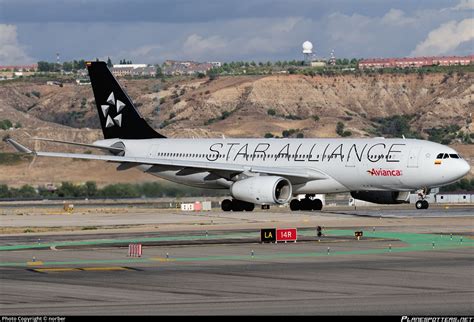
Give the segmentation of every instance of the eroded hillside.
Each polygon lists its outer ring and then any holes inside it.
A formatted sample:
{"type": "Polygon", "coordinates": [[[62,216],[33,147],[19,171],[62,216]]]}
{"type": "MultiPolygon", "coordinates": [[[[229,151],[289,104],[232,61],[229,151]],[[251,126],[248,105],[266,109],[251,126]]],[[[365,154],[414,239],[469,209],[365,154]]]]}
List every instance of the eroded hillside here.
{"type": "MultiPolygon", "coordinates": [[[[305,137],[337,137],[336,124],[341,121],[353,137],[373,136],[377,123],[373,120],[396,115],[409,115],[408,121],[412,132],[424,138],[428,138],[427,130],[457,124],[458,132],[473,133],[472,113],[474,109],[474,85],[472,73],[450,75],[438,73],[421,75],[415,74],[401,75],[389,74],[331,76],[278,75],[258,76],[221,77],[215,80],[201,79],[162,82],[156,79],[142,80],[119,80],[140,111],[159,132],[171,137],[262,137],[266,134],[281,136],[283,131],[293,129],[305,137]]],[[[0,131],[1,136],[9,135],[24,141],[30,136],[51,137],[73,141],[90,142],[101,137],[91,86],[80,86],[73,83],[65,83],[63,87],[47,85],[39,81],[17,81],[9,83],[0,83],[0,120],[9,119],[15,124],[20,123],[22,128],[0,131]]],[[[7,170],[1,169],[0,182],[27,181],[29,174],[23,174],[23,179],[14,179],[21,177],[20,170],[13,172],[15,165],[7,178],[7,170]]],[[[77,161],[60,163],[66,168],[79,166],[77,161]]],[[[71,169],[60,176],[67,181],[68,173],[77,180],[71,169]]],[[[3,141],[0,145],[0,151],[12,151],[3,141]]],[[[467,154],[473,154],[471,145],[467,149],[467,154]]],[[[55,150],[56,146],[48,145],[48,149],[55,150]]],[[[461,139],[454,137],[453,144],[461,139]]]]}

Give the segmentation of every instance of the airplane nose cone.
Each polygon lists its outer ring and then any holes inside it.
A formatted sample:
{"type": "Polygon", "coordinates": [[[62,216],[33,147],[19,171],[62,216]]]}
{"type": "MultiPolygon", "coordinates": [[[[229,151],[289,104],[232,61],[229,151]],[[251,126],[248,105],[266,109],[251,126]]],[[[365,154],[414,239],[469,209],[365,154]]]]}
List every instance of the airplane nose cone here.
{"type": "Polygon", "coordinates": [[[468,162],[464,160],[463,161],[463,162],[461,166],[460,167],[460,171],[462,175],[463,176],[464,176],[470,172],[470,166],[468,162]]]}

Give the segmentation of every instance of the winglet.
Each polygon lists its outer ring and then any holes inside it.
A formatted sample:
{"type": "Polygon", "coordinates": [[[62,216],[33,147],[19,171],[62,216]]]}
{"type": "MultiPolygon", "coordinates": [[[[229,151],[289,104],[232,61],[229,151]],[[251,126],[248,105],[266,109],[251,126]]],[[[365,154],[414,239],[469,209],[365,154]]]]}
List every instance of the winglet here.
{"type": "Polygon", "coordinates": [[[5,141],[13,146],[17,151],[22,153],[33,154],[33,151],[24,146],[10,138],[9,138],[5,140],[5,141]]]}

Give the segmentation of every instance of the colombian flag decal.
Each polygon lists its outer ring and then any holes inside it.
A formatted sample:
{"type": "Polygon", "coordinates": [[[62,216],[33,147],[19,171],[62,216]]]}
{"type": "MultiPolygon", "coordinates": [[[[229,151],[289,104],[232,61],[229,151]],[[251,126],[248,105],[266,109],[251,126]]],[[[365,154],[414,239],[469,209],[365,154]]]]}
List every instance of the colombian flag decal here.
{"type": "Polygon", "coordinates": [[[436,165],[440,165],[441,164],[441,160],[437,159],[438,160],[435,160],[434,164],[436,165]]]}

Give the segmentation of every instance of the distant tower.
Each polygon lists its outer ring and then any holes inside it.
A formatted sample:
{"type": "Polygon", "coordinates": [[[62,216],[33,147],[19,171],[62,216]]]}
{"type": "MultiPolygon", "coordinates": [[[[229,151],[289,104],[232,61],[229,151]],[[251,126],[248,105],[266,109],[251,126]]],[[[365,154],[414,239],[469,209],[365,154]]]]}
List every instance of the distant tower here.
{"type": "Polygon", "coordinates": [[[60,54],[58,53],[56,53],[57,64],[60,64],[60,54]]]}
{"type": "Polygon", "coordinates": [[[329,61],[330,66],[331,65],[336,65],[336,58],[334,53],[334,49],[333,51],[332,49],[329,61]]]}
{"type": "Polygon", "coordinates": [[[312,53],[313,48],[313,44],[309,41],[305,41],[302,45],[302,50],[304,58],[305,64],[309,65],[311,61],[313,56],[313,51],[312,53]]]}

